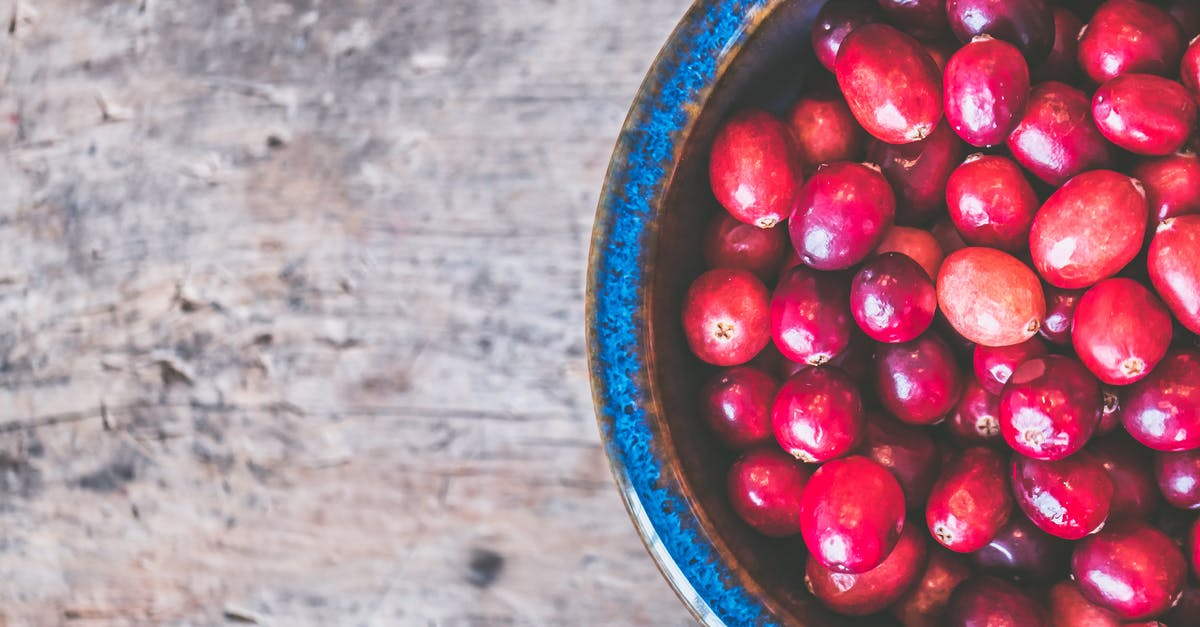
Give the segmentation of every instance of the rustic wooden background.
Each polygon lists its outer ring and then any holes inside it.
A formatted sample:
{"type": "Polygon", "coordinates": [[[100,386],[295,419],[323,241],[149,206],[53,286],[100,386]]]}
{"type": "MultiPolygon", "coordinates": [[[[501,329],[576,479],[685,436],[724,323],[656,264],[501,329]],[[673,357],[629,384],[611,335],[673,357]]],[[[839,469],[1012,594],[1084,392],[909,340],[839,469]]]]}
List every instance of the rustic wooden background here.
{"type": "Polygon", "coordinates": [[[584,357],[583,282],[589,231],[606,161],[637,84],[689,0],[289,0],[0,0],[0,137],[5,153],[0,172],[0,625],[272,624],[277,625],[503,625],[688,624],[689,618],[641,548],[611,482],[593,418],[584,357]]]}

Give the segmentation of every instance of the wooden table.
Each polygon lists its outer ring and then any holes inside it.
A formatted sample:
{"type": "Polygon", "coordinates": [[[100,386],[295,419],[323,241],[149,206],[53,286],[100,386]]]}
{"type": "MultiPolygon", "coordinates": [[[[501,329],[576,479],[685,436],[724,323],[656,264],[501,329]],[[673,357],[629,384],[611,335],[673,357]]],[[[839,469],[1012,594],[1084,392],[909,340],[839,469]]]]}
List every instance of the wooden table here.
{"type": "Polygon", "coordinates": [[[595,425],[584,356],[584,269],[594,205],[618,127],[646,69],[688,1],[328,0],[178,2],[166,0],[4,0],[0,140],[4,145],[0,197],[0,625],[272,624],[277,625],[685,625],[691,621],[639,543],[610,479],[595,425]]]}

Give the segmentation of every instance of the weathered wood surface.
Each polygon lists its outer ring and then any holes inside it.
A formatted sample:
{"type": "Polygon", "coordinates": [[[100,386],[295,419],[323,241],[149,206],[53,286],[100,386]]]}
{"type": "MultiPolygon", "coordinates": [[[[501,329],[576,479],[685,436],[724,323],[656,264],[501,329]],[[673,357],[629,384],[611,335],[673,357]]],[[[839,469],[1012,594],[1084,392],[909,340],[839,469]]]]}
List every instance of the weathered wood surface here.
{"type": "Polygon", "coordinates": [[[274,624],[279,625],[497,625],[688,624],[689,618],[641,548],[614,489],[598,442],[586,377],[582,305],[586,251],[595,202],[609,152],[637,84],[688,0],[586,2],[546,0],[240,0],[2,0],[0,112],[0,443],[0,625],[274,624]]]}

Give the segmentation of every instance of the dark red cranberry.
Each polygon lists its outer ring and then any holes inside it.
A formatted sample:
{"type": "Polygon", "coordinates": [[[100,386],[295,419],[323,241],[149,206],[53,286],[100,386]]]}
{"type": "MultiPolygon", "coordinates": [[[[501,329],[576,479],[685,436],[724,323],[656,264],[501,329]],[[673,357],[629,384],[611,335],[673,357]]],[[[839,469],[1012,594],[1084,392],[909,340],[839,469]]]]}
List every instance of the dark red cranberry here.
{"type": "Polygon", "coordinates": [[[1120,147],[1140,155],[1163,156],[1176,152],[1183,147],[1194,129],[1197,117],[1196,106],[1190,93],[1178,82],[1149,74],[1127,73],[1106,82],[1096,91],[1092,101],[1093,116],[1100,131],[1107,139],[1120,147]]]}
{"type": "Polygon", "coordinates": [[[1124,624],[1116,614],[1087,600],[1082,594],[1074,581],[1066,580],[1058,583],[1051,588],[1049,596],[1052,624],[1058,627],[1122,627],[1124,624]]]}
{"type": "Polygon", "coordinates": [[[1200,4],[1195,3],[1194,0],[1171,0],[1166,7],[1167,11],[1182,27],[1185,41],[1200,35],[1200,4]]]}
{"type": "Polygon", "coordinates": [[[1200,95],[1200,40],[1193,39],[1187,48],[1181,63],[1181,78],[1184,85],[1195,95],[1200,95]]]}
{"type": "Polygon", "coordinates": [[[1158,222],[1181,215],[1200,213],[1200,159],[1190,151],[1164,157],[1145,160],[1138,164],[1132,172],[1134,177],[1143,183],[1147,196],[1152,233],[1158,222]]]}
{"type": "Polygon", "coordinates": [[[1055,42],[1047,58],[1039,64],[1031,66],[1031,77],[1035,83],[1050,81],[1072,81],[1080,73],[1077,62],[1078,34],[1084,24],[1076,14],[1066,8],[1055,6],[1053,10],[1055,29],[1055,42]]]}
{"type": "Polygon", "coordinates": [[[961,556],[937,547],[930,547],[925,568],[919,579],[907,593],[891,607],[890,613],[897,618],[904,627],[941,627],[946,606],[955,588],[971,576],[971,568],[961,556]]]}
{"type": "Polygon", "coordinates": [[[981,247],[967,247],[949,254],[943,262],[937,281],[937,291],[940,309],[957,332],[970,341],[988,346],[1005,346],[1024,342],[1036,334],[1045,315],[1045,302],[1041,285],[1033,271],[1016,258],[1000,250],[981,247]]]}
{"type": "Polygon", "coordinates": [[[712,191],[719,202],[738,220],[762,228],[770,228],[787,217],[802,182],[799,160],[789,131],[784,123],[767,112],[753,109],[741,112],[726,122],[717,133],[710,155],[709,172],[712,191]]]}
{"type": "Polygon", "coordinates": [[[1035,176],[1050,185],[1059,186],[1076,175],[1089,170],[1108,167],[1114,162],[1115,152],[1112,145],[1101,135],[1092,118],[1090,97],[1080,90],[1060,82],[1050,81],[1039,84],[1032,89],[1024,114],[1008,138],[1007,144],[1015,159],[1035,176]]]}
{"type": "Polygon", "coordinates": [[[1083,365],[1071,358],[1055,355],[1046,355],[1025,361],[1014,372],[1001,395],[1000,412],[1001,432],[1006,442],[1017,452],[1033,459],[1050,461],[1062,459],[1080,450],[1092,436],[1100,418],[1102,399],[1099,383],[1083,365]]]}
{"type": "Polygon", "coordinates": [[[1186,565],[1184,557],[1178,546],[1166,535],[1148,524],[1131,519],[1111,523],[1099,533],[1088,537],[1076,544],[1072,560],[1073,574],[1085,598],[1114,612],[1126,620],[1146,619],[1162,614],[1178,599],[1186,579],[1186,565]]]}
{"type": "Polygon", "coordinates": [[[869,134],[883,141],[894,144],[912,143],[929,137],[942,117],[942,78],[935,63],[918,41],[897,29],[883,24],[866,24],[851,32],[843,41],[838,53],[835,73],[840,87],[855,118],[869,134]]]}
{"type": "Polygon", "coordinates": [[[917,262],[931,279],[936,277],[944,256],[940,244],[927,230],[897,225],[895,225],[885,234],[884,239],[876,249],[875,254],[881,254],[895,252],[905,255],[917,262]]]}
{"type": "Polygon", "coordinates": [[[1154,473],[1158,486],[1167,502],[1180,509],[1200,509],[1200,448],[1186,451],[1170,452],[1160,451],[1155,454],[1154,473]]]}
{"type": "Polygon", "coordinates": [[[919,526],[906,525],[894,548],[881,564],[863,573],[854,574],[835,571],[826,567],[811,554],[807,560],[805,572],[805,583],[810,592],[823,604],[834,611],[847,616],[863,616],[881,611],[897,601],[916,581],[923,571],[927,558],[928,542],[919,526]]]}
{"type": "Polygon", "coordinates": [[[848,268],[860,262],[876,248],[893,223],[895,215],[895,199],[889,184],[878,169],[855,163],[841,162],[821,167],[801,189],[788,225],[792,243],[806,265],[821,270],[835,270],[848,268]]]}
{"type": "Polygon", "coordinates": [[[912,424],[932,424],[940,421],[955,407],[962,389],[962,379],[949,346],[936,333],[927,333],[913,341],[897,344],[883,344],[878,347],[875,364],[875,380],[880,400],[885,408],[903,421],[912,424]]]}
{"type": "Polygon", "coordinates": [[[947,63],[944,78],[944,108],[946,120],[954,131],[969,144],[980,147],[1002,144],[1016,124],[1026,104],[1030,89],[1029,69],[1019,50],[1010,43],[983,35],[959,49],[947,63]]]}
{"type": "Polygon", "coordinates": [[[1170,351],[1149,376],[1123,390],[1121,401],[1122,424],[1133,437],[1147,447],[1161,451],[1181,451],[1200,447],[1200,379],[1196,375],[1200,370],[1200,350],[1183,348],[1170,351]]]}
{"type": "Polygon", "coordinates": [[[1184,48],[1183,34],[1179,24],[1161,8],[1140,0],[1107,0],[1096,12],[1080,35],[1078,46],[1078,61],[1081,68],[1095,83],[1099,84],[1126,73],[1145,73],[1165,76],[1175,74],[1184,48]]]}
{"type": "Polygon", "coordinates": [[[926,431],[903,423],[880,413],[870,413],[867,418],[864,442],[860,450],[862,454],[889,470],[898,479],[910,507],[919,509],[924,503],[937,477],[940,464],[940,454],[934,440],[926,431]]]}
{"type": "Polygon", "coordinates": [[[696,356],[709,363],[721,366],[739,365],[752,359],[770,340],[770,325],[768,311],[768,292],[763,282],[753,274],[745,270],[715,269],[704,273],[693,282],[686,295],[683,308],[683,326],[689,346],[696,356]]]}
{"type": "Polygon", "coordinates": [[[990,0],[947,0],[947,11],[950,27],[960,41],[965,43],[980,35],[987,35],[1015,45],[1030,63],[1039,63],[1048,56],[1055,43],[1055,23],[1053,13],[1047,3],[1042,0],[1007,0],[1003,3],[990,0]]]}
{"type": "Polygon", "coordinates": [[[970,555],[974,564],[983,572],[1016,580],[1043,583],[1060,579],[1069,573],[1071,543],[1044,532],[1025,516],[1014,513],[1006,524],[986,546],[970,555]]]}
{"type": "Polygon", "coordinates": [[[827,462],[813,474],[804,491],[801,502],[801,532],[809,552],[824,566],[839,573],[864,573],[881,564],[896,545],[905,522],[905,506],[903,493],[898,482],[885,468],[861,455],[827,462]]]}
{"type": "Polygon", "coordinates": [[[786,118],[793,135],[799,156],[805,167],[811,170],[824,163],[853,160],[859,158],[866,135],[853,116],[841,95],[833,90],[819,90],[800,98],[790,110],[786,118]]]}
{"type": "Polygon", "coordinates": [[[1013,584],[994,577],[977,576],[959,585],[951,597],[947,610],[947,618],[943,627],[1050,627],[1048,613],[1042,604],[1013,584]]]}
{"type": "Polygon", "coordinates": [[[917,225],[927,222],[945,207],[945,185],[952,171],[961,163],[966,151],[966,146],[944,121],[937,126],[929,137],[922,141],[899,145],[892,145],[877,140],[869,141],[867,152],[868,160],[879,165],[895,191],[897,202],[897,223],[907,225],[917,225]]]}
{"type": "Polygon", "coordinates": [[[819,62],[830,71],[834,71],[838,51],[842,42],[849,33],[860,26],[869,23],[881,22],[883,18],[874,0],[845,0],[836,2],[826,2],[818,12],[811,32],[812,46],[819,62]]]}
{"type": "Polygon", "coordinates": [[[774,280],[788,243],[786,231],[780,228],[764,229],[743,223],[724,211],[719,211],[706,228],[702,245],[705,261],[710,268],[724,268],[749,270],[765,282],[774,280]]]}
{"type": "Polygon", "coordinates": [[[852,282],[850,293],[851,312],[859,326],[869,337],[879,342],[898,343],[913,340],[927,330],[933,319],[938,304],[933,281],[915,260],[899,253],[886,253],[869,259],[859,270],[852,282]]]}
{"type": "Polygon", "coordinates": [[[1072,335],[1073,345],[1080,360],[1103,382],[1112,385],[1127,385],[1147,376],[1166,354],[1171,341],[1171,317],[1165,305],[1150,291],[1134,280],[1123,278],[1102,280],[1086,292],[1079,302],[1075,312],[1072,335]]]}
{"type": "Polygon", "coordinates": [[[1106,470],[1114,488],[1109,514],[1110,519],[1129,518],[1148,520],[1157,510],[1161,501],[1158,488],[1155,483],[1150,452],[1122,433],[1092,441],[1086,449],[1106,470]]]}
{"type": "Polygon", "coordinates": [[[863,407],[856,385],[841,371],[831,367],[803,369],[783,383],[776,397],[772,410],[772,422],[776,440],[785,451],[804,462],[819,463],[845,455],[861,442],[865,426],[863,407]]]}
{"type": "Polygon", "coordinates": [[[1168,219],[1160,224],[1152,239],[1148,255],[1148,266],[1150,279],[1159,295],[1177,319],[1190,331],[1200,334],[1200,215],[1186,215],[1168,219]]]}
{"type": "Polygon", "coordinates": [[[1032,358],[1045,355],[1049,352],[1045,344],[1036,336],[1022,343],[1003,347],[990,347],[978,345],[973,352],[973,368],[976,378],[986,391],[994,395],[1000,395],[1012,374],[1020,364],[1032,358]]]}
{"type": "Polygon", "coordinates": [[[1026,248],[1033,218],[1040,205],[1037,195],[1016,164],[1006,157],[976,154],[971,156],[951,174],[946,186],[946,198],[950,217],[966,242],[974,246],[990,246],[1015,254],[1026,248]]]}
{"type": "Polygon", "coordinates": [[[1057,345],[1064,346],[1071,344],[1071,333],[1075,309],[1079,300],[1083,296],[1084,290],[1064,290],[1051,286],[1044,286],[1045,296],[1047,304],[1047,313],[1046,318],[1039,332],[1041,337],[1057,345]]]}
{"type": "Polygon", "coordinates": [[[773,537],[785,537],[799,533],[801,495],[810,476],[810,470],[775,447],[763,447],[744,453],[732,466],[728,475],[727,484],[728,496],[735,511],[744,521],[762,534],[773,537]]]}
{"type": "MultiPolygon", "coordinates": [[[[1200,577],[1200,517],[1191,525],[1186,541],[1187,558],[1193,573],[1200,577]]],[[[1200,617],[1200,614],[1195,615],[1200,617]]]]}
{"type": "Polygon", "coordinates": [[[963,392],[954,412],[947,421],[948,428],[952,434],[964,441],[980,443],[992,442],[1001,440],[999,424],[999,398],[985,390],[973,377],[966,381],[963,392]]]}
{"type": "Polygon", "coordinates": [[[773,433],[771,419],[771,408],[780,383],[764,370],[751,366],[740,366],[721,371],[712,376],[701,389],[700,402],[701,414],[714,433],[725,443],[735,449],[742,450],[773,442],[773,433]]]}
{"type": "Polygon", "coordinates": [[[997,451],[983,447],[972,447],[963,450],[944,463],[941,476],[935,484],[926,505],[926,521],[929,531],[940,544],[956,552],[967,553],[980,550],[990,542],[1009,519],[1013,504],[1006,477],[1006,462],[997,451]]]}
{"type": "Polygon", "coordinates": [[[1114,488],[1108,474],[1098,460],[1084,450],[1068,457],[1054,461],[1041,461],[1018,455],[1014,456],[1012,471],[1012,487],[1016,502],[1029,519],[1046,533],[1068,540],[1077,540],[1100,530],[1108,518],[1114,488]]]}
{"type": "Polygon", "coordinates": [[[946,12],[946,0],[878,0],[878,3],[889,20],[900,28],[923,40],[934,40],[950,35],[946,12]]]}
{"type": "Polygon", "coordinates": [[[1035,216],[1030,233],[1030,250],[1034,264],[1041,276],[1054,286],[1065,289],[1077,289],[1087,287],[1116,274],[1136,256],[1142,245],[1148,213],[1145,191],[1139,182],[1126,175],[1108,170],[1095,170],[1072,178],[1049,198],[1035,216]]]}
{"type": "Polygon", "coordinates": [[[1113,387],[1101,385],[1103,401],[1100,423],[1097,428],[1096,435],[1104,435],[1110,433],[1121,425],[1120,410],[1120,402],[1118,393],[1113,387]]]}
{"type": "Polygon", "coordinates": [[[809,365],[821,365],[829,362],[848,347],[854,327],[853,319],[849,310],[849,293],[846,275],[823,273],[799,265],[789,271],[780,281],[771,297],[770,308],[770,332],[776,346],[788,360],[809,365]]]}

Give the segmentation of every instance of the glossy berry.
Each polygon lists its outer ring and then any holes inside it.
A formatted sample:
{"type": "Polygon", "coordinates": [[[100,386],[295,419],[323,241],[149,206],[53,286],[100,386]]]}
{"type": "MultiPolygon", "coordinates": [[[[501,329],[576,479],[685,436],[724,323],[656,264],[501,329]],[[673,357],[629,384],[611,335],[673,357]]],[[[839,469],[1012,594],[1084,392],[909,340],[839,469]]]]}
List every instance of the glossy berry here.
{"type": "Polygon", "coordinates": [[[895,215],[895,198],[886,180],[878,170],[861,164],[840,162],[820,168],[801,189],[788,224],[792,244],[806,265],[819,270],[835,270],[848,268],[860,262],[877,247],[893,223],[895,215]]]}
{"type": "Polygon", "coordinates": [[[1031,459],[1051,461],[1065,458],[1080,450],[1094,433],[1101,414],[1102,398],[1099,383],[1083,365],[1071,358],[1055,355],[1048,355],[1024,361],[1013,374],[1001,395],[1000,410],[1000,426],[1003,437],[1012,449],[1031,459]]]}
{"type": "Polygon", "coordinates": [[[1016,123],[1026,104],[1030,91],[1029,69],[1019,50],[1010,43],[983,35],[964,46],[947,62],[944,77],[944,110],[946,119],[951,127],[963,140],[972,145],[982,147],[1003,144],[1016,123]]]}
{"type": "Polygon", "coordinates": [[[925,568],[919,579],[907,593],[891,607],[890,612],[905,627],[940,627],[950,597],[958,585],[970,577],[971,568],[960,555],[935,547],[930,547],[925,568]]]}
{"type": "Polygon", "coordinates": [[[887,231],[882,241],[874,253],[880,255],[890,252],[900,253],[916,261],[931,279],[936,277],[944,256],[940,244],[927,230],[897,225],[887,231]]]}
{"type": "Polygon", "coordinates": [[[959,585],[952,595],[947,609],[944,627],[1050,627],[1047,611],[1039,602],[1012,584],[994,577],[976,576],[959,585]]]}
{"type": "Polygon", "coordinates": [[[1192,510],[1200,509],[1200,448],[1176,452],[1156,452],[1154,463],[1154,475],[1161,493],[1167,502],[1176,508],[1192,510]]]}
{"type": "Polygon", "coordinates": [[[840,274],[824,273],[799,265],[787,272],[780,280],[771,298],[769,307],[771,336],[783,356],[792,361],[812,365],[827,364],[848,347],[855,324],[849,310],[849,294],[848,277],[840,274]]]}
{"type": "Polygon", "coordinates": [[[1044,286],[1045,298],[1047,305],[1047,315],[1039,333],[1042,338],[1056,345],[1066,346],[1071,344],[1071,334],[1075,309],[1085,290],[1064,290],[1051,286],[1044,286]]]}
{"type": "Polygon", "coordinates": [[[845,455],[854,449],[862,440],[865,424],[862,402],[856,386],[842,371],[832,367],[802,369],[782,384],[772,407],[772,423],[776,439],[783,450],[800,460],[810,463],[824,462],[845,455]]]}
{"type": "Polygon", "coordinates": [[[963,441],[980,443],[1001,441],[999,422],[999,398],[986,390],[973,378],[968,378],[964,390],[955,410],[947,421],[947,427],[952,434],[963,441]]]}
{"type": "Polygon", "coordinates": [[[1158,226],[1149,247],[1148,262],[1149,277],[1158,294],[1178,321],[1194,333],[1200,333],[1200,215],[1185,215],[1166,220],[1158,226]]]}
{"type": "Polygon", "coordinates": [[[807,560],[805,571],[805,582],[808,589],[822,604],[840,614],[848,616],[863,616],[881,611],[899,599],[914,583],[922,573],[926,562],[928,543],[921,529],[907,524],[894,548],[881,564],[861,574],[843,573],[827,568],[811,554],[807,560]]]}
{"type": "Polygon", "coordinates": [[[826,2],[817,13],[811,32],[812,45],[818,61],[830,72],[834,71],[838,51],[842,42],[849,33],[860,26],[869,23],[883,22],[883,17],[875,0],[844,0],[836,2],[826,2]]]}
{"type": "Polygon", "coordinates": [[[1021,364],[1030,359],[1048,354],[1047,346],[1036,336],[1022,343],[1003,347],[990,347],[977,345],[973,352],[973,368],[976,379],[988,393],[999,396],[1012,374],[1021,364]]]}
{"type": "Polygon", "coordinates": [[[947,12],[951,29],[961,42],[969,42],[979,35],[987,35],[1015,45],[1030,63],[1039,63],[1048,56],[1055,42],[1055,26],[1054,15],[1048,3],[1043,0],[1006,0],[1000,3],[989,0],[947,0],[947,12]]]}
{"type": "Polygon", "coordinates": [[[764,229],[741,222],[724,211],[719,211],[710,222],[703,235],[702,250],[706,264],[711,268],[741,269],[752,272],[765,282],[773,281],[788,245],[786,230],[780,228],[764,229]]]}
{"type": "Polygon", "coordinates": [[[712,191],[718,201],[738,220],[762,228],[770,228],[787,217],[802,182],[799,160],[789,131],[784,123],[765,111],[750,109],[742,112],[729,119],[717,133],[710,155],[709,174],[712,191]]]}
{"type": "Polygon", "coordinates": [[[972,447],[961,451],[944,464],[941,476],[934,486],[926,505],[926,523],[930,533],[943,546],[956,552],[967,553],[979,550],[988,544],[1009,519],[1013,504],[1012,496],[1008,488],[1006,474],[1006,461],[994,450],[982,447],[972,447]]]}
{"type": "Polygon", "coordinates": [[[1114,487],[1108,474],[1098,460],[1084,450],[1066,458],[1055,461],[1041,461],[1018,455],[1013,458],[1011,483],[1016,503],[1030,520],[1042,530],[1051,535],[1068,540],[1077,540],[1100,530],[1108,518],[1114,487]]]}
{"type": "Polygon", "coordinates": [[[937,291],[940,309],[957,332],[970,341],[987,346],[1004,346],[1021,343],[1036,334],[1045,315],[1045,302],[1041,284],[1030,269],[1013,256],[993,248],[969,247],[950,253],[943,262],[937,282],[937,291]]]}
{"type": "Polygon", "coordinates": [[[1181,62],[1181,78],[1184,85],[1194,94],[1200,95],[1200,44],[1194,38],[1188,46],[1181,62]]]}
{"type": "Polygon", "coordinates": [[[801,502],[801,533],[811,555],[823,566],[839,573],[864,573],[881,564],[896,545],[905,522],[905,506],[903,493],[898,482],[886,469],[865,457],[852,456],[826,463],[815,472],[805,488],[801,502]]]}
{"type": "Polygon", "coordinates": [[[868,414],[863,444],[859,450],[861,454],[871,459],[891,472],[900,484],[910,509],[920,509],[928,495],[940,469],[940,454],[936,444],[927,431],[903,423],[891,417],[876,412],[868,414]]]}
{"type": "Polygon", "coordinates": [[[922,425],[938,423],[955,407],[962,389],[962,379],[949,346],[937,335],[931,332],[907,343],[879,345],[876,355],[874,377],[880,401],[889,412],[905,422],[922,425]]]}
{"type": "Polygon", "coordinates": [[[897,201],[896,223],[906,225],[916,225],[926,223],[945,207],[945,189],[947,181],[952,172],[962,161],[966,153],[966,145],[944,121],[935,128],[930,136],[921,141],[906,144],[894,145],[877,140],[869,141],[867,157],[870,162],[879,165],[895,192],[897,201]]]}
{"type": "Polygon", "coordinates": [[[1024,515],[1015,512],[986,546],[970,555],[972,561],[982,572],[1026,582],[1043,583],[1060,579],[1069,573],[1071,547],[1069,542],[1045,533],[1024,515]]]}
{"type": "Polygon", "coordinates": [[[1118,433],[1091,442],[1085,449],[1098,461],[1108,474],[1114,488],[1109,514],[1109,519],[1130,518],[1149,520],[1161,505],[1161,498],[1152,467],[1151,452],[1123,433],[1118,433]]]}
{"type": "Polygon", "coordinates": [[[1035,84],[1047,81],[1071,81],[1080,73],[1077,62],[1078,34],[1084,24],[1074,12],[1056,5],[1053,9],[1055,33],[1054,45],[1046,59],[1039,63],[1031,66],[1031,77],[1035,84]]]}
{"type": "Polygon", "coordinates": [[[771,419],[771,408],[780,383],[767,372],[752,366],[739,366],[715,373],[701,388],[700,399],[701,415],[717,437],[732,448],[742,450],[774,442],[771,419]]]}
{"type": "Polygon", "coordinates": [[[824,163],[859,159],[866,135],[853,116],[841,95],[831,90],[819,90],[800,98],[792,107],[785,118],[792,133],[799,157],[807,169],[811,170],[824,163]]]}
{"type": "Polygon", "coordinates": [[[802,493],[811,473],[808,468],[774,447],[763,447],[746,452],[732,466],[727,477],[727,490],[730,501],[735,511],[743,520],[757,531],[771,537],[785,537],[799,533],[800,505],[802,493]]]}
{"type": "Polygon", "coordinates": [[[1134,167],[1132,175],[1142,183],[1146,191],[1151,224],[1149,233],[1153,233],[1159,222],[1177,216],[1200,213],[1200,158],[1189,151],[1163,157],[1144,160],[1134,167]]]}
{"type": "Polygon", "coordinates": [[[889,343],[907,342],[921,335],[932,323],[937,306],[937,299],[933,281],[915,260],[898,253],[887,253],[874,257],[865,262],[853,279],[850,292],[850,304],[851,312],[859,326],[868,336],[877,341],[889,343]]]}
{"type": "Polygon", "coordinates": [[[1099,84],[1126,73],[1146,73],[1164,76],[1173,75],[1177,70],[1184,46],[1183,35],[1179,24],[1162,9],[1141,0],[1107,0],[1096,12],[1080,35],[1078,45],[1078,59],[1080,67],[1093,82],[1099,84]]]}
{"type": "Polygon", "coordinates": [[[1171,340],[1171,317],[1165,305],[1150,291],[1137,282],[1125,277],[1102,280],[1086,292],[1075,310],[1072,339],[1076,353],[1083,364],[1103,382],[1112,385],[1127,385],[1147,376],[1167,353],[1171,340]]]}
{"type": "Polygon", "coordinates": [[[1196,124],[1197,110],[1191,94],[1178,82],[1149,74],[1127,73],[1106,82],[1094,93],[1092,104],[1093,117],[1100,131],[1108,140],[1120,147],[1139,155],[1164,156],[1180,150],[1186,143],[1196,124]]]}
{"type": "Polygon", "coordinates": [[[951,219],[965,241],[973,246],[989,246],[1015,254],[1027,247],[1030,227],[1040,204],[1034,189],[1014,162],[1006,157],[977,154],[971,156],[951,174],[946,187],[947,205],[951,219]]]}
{"type": "Polygon", "coordinates": [[[739,365],[752,359],[770,340],[770,329],[768,311],[768,292],[762,281],[746,270],[715,269],[704,273],[691,284],[685,297],[683,309],[683,326],[689,347],[696,356],[709,363],[721,366],[739,365]]]}
{"type": "Polygon", "coordinates": [[[1110,167],[1116,158],[1113,146],[1104,138],[1096,127],[1092,115],[1090,98],[1083,91],[1060,82],[1050,81],[1035,86],[1032,90],[1023,115],[1007,140],[1007,145],[1016,161],[1044,182],[1056,186],[1085,171],[1110,167]]]}
{"type": "Polygon", "coordinates": [[[929,136],[942,118],[942,78],[936,65],[919,42],[899,30],[883,24],[866,24],[853,31],[843,40],[838,53],[835,72],[840,87],[855,118],[869,134],[887,143],[902,144],[922,140],[929,136]]]}
{"type": "Polygon", "coordinates": [[[1072,560],[1073,574],[1085,598],[1117,614],[1124,620],[1136,620],[1154,617],[1168,610],[1181,593],[1186,577],[1186,562],[1179,548],[1169,537],[1150,525],[1138,521],[1126,520],[1112,523],[1099,533],[1088,537],[1076,544],[1072,560]]]}
{"type": "Polygon", "coordinates": [[[1200,379],[1196,375],[1200,370],[1200,350],[1184,348],[1170,351],[1150,375],[1121,391],[1121,413],[1122,423],[1128,433],[1145,446],[1160,451],[1182,451],[1200,447],[1200,379]]]}
{"type": "Polygon", "coordinates": [[[1118,615],[1086,599],[1079,590],[1078,586],[1074,581],[1066,580],[1058,583],[1050,589],[1049,599],[1052,622],[1055,626],[1070,627],[1121,627],[1125,624],[1118,615]]]}

